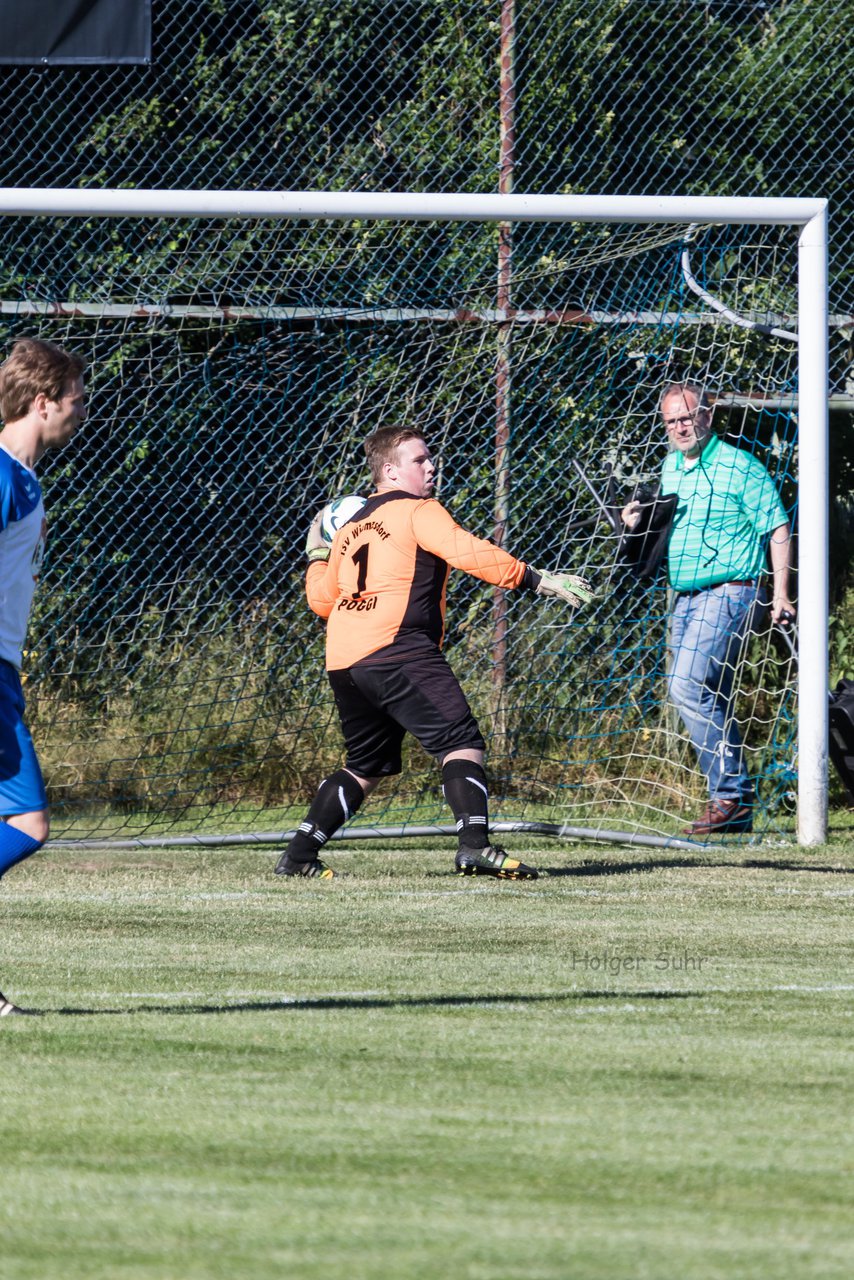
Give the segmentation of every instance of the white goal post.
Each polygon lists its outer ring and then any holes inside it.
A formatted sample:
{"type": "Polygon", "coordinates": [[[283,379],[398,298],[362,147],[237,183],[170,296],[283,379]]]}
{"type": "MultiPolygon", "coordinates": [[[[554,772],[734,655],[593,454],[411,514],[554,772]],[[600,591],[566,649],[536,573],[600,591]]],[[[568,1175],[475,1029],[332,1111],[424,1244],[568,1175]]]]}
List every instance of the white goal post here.
{"type": "Polygon", "coordinates": [[[4,217],[250,219],[298,221],[336,221],[528,223],[748,224],[799,227],[797,288],[798,412],[798,602],[799,616],[797,837],[801,845],[814,846],[826,841],[828,797],[828,457],[828,333],[827,202],[819,199],[659,196],[534,195],[305,192],[48,189],[0,188],[0,213],[4,217]]]}

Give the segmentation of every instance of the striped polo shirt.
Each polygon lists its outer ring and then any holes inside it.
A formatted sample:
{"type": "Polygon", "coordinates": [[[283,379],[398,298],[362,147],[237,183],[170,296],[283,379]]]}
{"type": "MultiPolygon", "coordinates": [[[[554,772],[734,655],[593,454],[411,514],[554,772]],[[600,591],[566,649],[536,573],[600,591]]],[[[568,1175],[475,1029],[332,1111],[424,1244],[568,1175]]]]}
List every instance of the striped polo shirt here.
{"type": "Polygon", "coordinates": [[[684,454],[676,449],[667,455],[662,466],[662,494],[676,494],[678,499],[668,546],[669,584],[677,591],[691,591],[726,582],[755,579],[766,569],[767,535],[787,521],[787,515],[775,485],[764,466],[748,452],[731,446],[712,434],[694,465],[686,467],[684,454]]]}

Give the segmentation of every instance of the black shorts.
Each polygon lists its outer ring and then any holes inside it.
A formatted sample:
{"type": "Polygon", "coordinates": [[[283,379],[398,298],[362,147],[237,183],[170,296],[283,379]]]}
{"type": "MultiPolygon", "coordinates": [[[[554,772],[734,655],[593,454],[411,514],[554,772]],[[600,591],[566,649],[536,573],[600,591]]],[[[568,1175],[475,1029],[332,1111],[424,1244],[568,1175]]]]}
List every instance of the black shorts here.
{"type": "Polygon", "coordinates": [[[405,732],[412,734],[429,754],[440,760],[450,751],[465,749],[482,750],[485,745],[476,721],[456,677],[439,651],[432,655],[419,656],[397,666],[360,665],[327,673],[335,698],[347,751],[346,768],[365,778],[399,774],[402,768],[401,747],[405,732]]]}

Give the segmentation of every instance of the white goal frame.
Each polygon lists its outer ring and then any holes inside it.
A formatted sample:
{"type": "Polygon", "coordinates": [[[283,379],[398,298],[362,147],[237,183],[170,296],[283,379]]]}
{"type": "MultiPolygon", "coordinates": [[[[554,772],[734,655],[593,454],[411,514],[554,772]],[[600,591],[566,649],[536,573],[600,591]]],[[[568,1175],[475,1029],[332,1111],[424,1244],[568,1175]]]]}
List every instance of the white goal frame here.
{"type": "Polygon", "coordinates": [[[828,331],[827,200],[809,198],[483,194],[449,194],[102,189],[0,188],[0,216],[115,217],[270,218],[288,220],[340,220],[526,222],[698,223],[788,225],[799,227],[798,258],[799,578],[798,842],[806,846],[821,845],[827,838],[828,774],[828,367],[828,331]]]}

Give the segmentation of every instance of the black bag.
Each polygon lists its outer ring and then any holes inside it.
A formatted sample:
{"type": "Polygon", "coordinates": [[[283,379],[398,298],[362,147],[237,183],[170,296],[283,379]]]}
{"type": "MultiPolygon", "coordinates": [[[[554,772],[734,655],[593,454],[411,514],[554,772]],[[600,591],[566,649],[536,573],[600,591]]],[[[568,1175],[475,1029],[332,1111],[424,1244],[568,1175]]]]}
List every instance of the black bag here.
{"type": "Polygon", "coordinates": [[[831,692],[829,706],[829,751],[830,757],[843,783],[850,803],[854,806],[854,680],[843,679],[838,682],[835,690],[831,692]]]}
{"type": "Polygon", "coordinates": [[[640,503],[639,519],[634,529],[625,528],[621,537],[619,551],[622,559],[640,578],[654,578],[665,556],[672,523],[678,500],[676,494],[661,496],[657,486],[638,485],[630,500],[640,503]]]}

